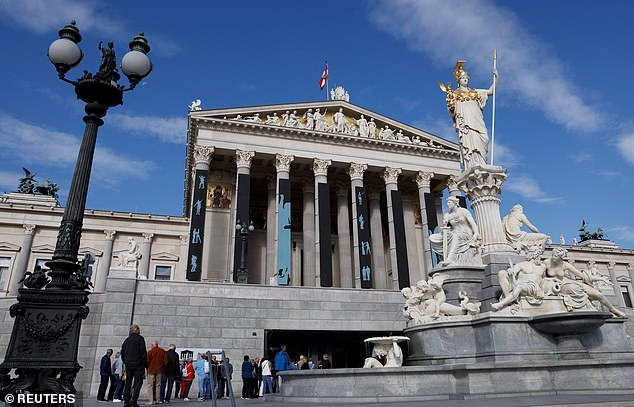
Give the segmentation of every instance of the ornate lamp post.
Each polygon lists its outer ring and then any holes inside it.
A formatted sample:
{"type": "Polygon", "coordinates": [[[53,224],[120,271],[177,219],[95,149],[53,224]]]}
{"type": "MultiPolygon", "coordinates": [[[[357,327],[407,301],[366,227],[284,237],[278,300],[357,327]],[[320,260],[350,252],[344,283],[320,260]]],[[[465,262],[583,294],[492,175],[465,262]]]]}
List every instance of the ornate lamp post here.
{"type": "Polygon", "coordinates": [[[248,228],[246,224],[241,224],[240,220],[237,221],[235,228],[240,233],[242,241],[242,245],[240,265],[236,280],[237,283],[245,284],[248,283],[248,272],[246,263],[247,261],[247,237],[249,233],[255,230],[252,220],[248,226],[248,228]]]}
{"type": "MultiPolygon", "coordinates": [[[[11,306],[10,315],[16,318],[4,362],[0,366],[0,395],[5,401],[8,394],[27,393],[43,394],[56,393],[75,394],[74,380],[81,367],[77,360],[81,321],[87,317],[89,310],[87,306],[90,284],[87,264],[79,264],[78,255],[86,200],[98,128],[104,123],[102,119],[110,108],[123,103],[123,92],[131,90],[151,71],[152,65],[147,55],[150,48],[142,32],[129,43],[130,50],[121,61],[121,69],[128,78],[130,84],[128,88],[116,83],[120,79],[112,41],[105,47],[98,43],[102,56],[99,70],[94,75],[85,70],[82,77],[75,81],[65,78],[66,73],[79,64],[84,55],[78,45],[82,38],[74,21],[59,30],[59,38],[52,43],[48,50],[48,57],[55,67],[61,80],[73,85],[77,97],[86,103],[84,120],[86,126],[57,239],[56,246],[52,260],[46,264],[51,270],[47,273],[38,268],[32,273],[27,273],[24,282],[25,288],[20,288],[16,304],[11,306]],[[8,373],[14,368],[16,377],[12,378],[8,373]]],[[[43,404],[56,404],[44,401],[43,404]]]]}

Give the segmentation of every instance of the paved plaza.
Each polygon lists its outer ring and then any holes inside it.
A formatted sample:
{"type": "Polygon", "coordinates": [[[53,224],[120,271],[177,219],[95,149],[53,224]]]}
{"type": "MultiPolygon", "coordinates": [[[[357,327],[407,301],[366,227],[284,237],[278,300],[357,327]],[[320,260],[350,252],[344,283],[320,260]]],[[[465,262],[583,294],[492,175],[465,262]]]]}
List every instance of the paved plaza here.
{"type": "MultiPolygon", "coordinates": [[[[349,404],[353,406],[386,406],[402,407],[406,406],[429,407],[548,407],[552,406],[563,407],[573,407],[577,406],[590,407],[629,407],[634,406],[634,394],[625,394],[623,395],[567,395],[545,396],[526,396],[511,398],[506,397],[474,400],[452,400],[430,401],[372,403],[349,404]]],[[[287,407],[294,406],[303,407],[318,406],[322,407],[331,406],[341,406],[341,403],[330,403],[326,401],[317,403],[304,403],[276,401],[266,401],[262,399],[244,400],[238,399],[235,406],[250,406],[261,405],[265,407],[271,407],[282,406],[287,407]]],[[[194,399],[190,401],[174,400],[169,404],[179,406],[190,406],[195,407],[212,406],[211,401],[207,400],[203,402],[194,399]]],[[[83,407],[123,406],[123,403],[114,403],[98,402],[94,400],[84,400],[83,407]]],[[[231,400],[219,400],[216,407],[231,407],[231,400]]],[[[146,401],[142,399],[138,405],[143,406],[146,401]]]]}

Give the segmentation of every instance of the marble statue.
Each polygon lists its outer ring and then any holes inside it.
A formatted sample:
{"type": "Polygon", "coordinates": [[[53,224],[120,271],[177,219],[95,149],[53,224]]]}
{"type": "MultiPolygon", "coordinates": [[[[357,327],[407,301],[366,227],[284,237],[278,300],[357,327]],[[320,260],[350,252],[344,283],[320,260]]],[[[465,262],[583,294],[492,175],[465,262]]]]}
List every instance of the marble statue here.
{"type": "Polygon", "coordinates": [[[563,234],[561,234],[560,237],[560,243],[561,245],[565,245],[566,243],[565,238],[563,234]]]}
{"type": "Polygon", "coordinates": [[[374,123],[374,118],[370,118],[370,120],[368,123],[368,137],[371,138],[376,139],[377,137],[376,132],[377,126],[375,122],[374,123]]]}
{"type": "Polygon", "coordinates": [[[345,116],[343,112],[343,108],[339,108],[339,110],[333,114],[333,118],[334,130],[339,133],[345,133],[346,131],[346,120],[345,116]]]}
{"type": "Polygon", "coordinates": [[[388,125],[385,125],[383,129],[380,130],[379,135],[379,139],[389,141],[394,141],[395,139],[394,133],[392,129],[390,129],[388,125]]]}
{"type": "Polygon", "coordinates": [[[128,269],[132,269],[136,270],[138,261],[141,257],[140,249],[138,244],[134,238],[128,236],[128,251],[123,253],[118,253],[118,262],[120,268],[128,269]]]}
{"type": "Polygon", "coordinates": [[[540,305],[544,297],[544,292],[542,288],[542,281],[546,272],[546,264],[542,261],[540,257],[543,252],[543,246],[535,245],[528,248],[526,255],[527,260],[517,264],[513,265],[507,270],[502,270],[498,273],[500,285],[503,292],[503,297],[499,302],[491,304],[492,308],[496,311],[516,301],[523,296],[531,305],[540,305]]]}
{"type": "Polygon", "coordinates": [[[417,323],[421,323],[426,319],[437,319],[443,316],[479,315],[481,303],[477,302],[469,302],[469,298],[464,291],[459,292],[459,296],[461,300],[460,305],[451,304],[446,302],[446,295],[442,286],[445,280],[445,276],[440,273],[436,273],[427,281],[421,280],[415,286],[402,288],[401,292],[406,299],[405,306],[403,312],[404,317],[409,320],[413,320],[417,323]]]}
{"type": "Polygon", "coordinates": [[[312,109],[308,109],[304,114],[303,117],[305,124],[304,128],[311,130],[314,128],[314,118],[313,114],[312,109]]]}
{"type": "Polygon", "coordinates": [[[407,136],[403,134],[402,130],[399,129],[396,136],[396,140],[400,142],[410,143],[411,145],[412,141],[408,136],[407,136]]]}
{"type": "Polygon", "coordinates": [[[507,241],[517,252],[524,253],[529,246],[539,245],[543,246],[548,238],[548,236],[539,232],[539,230],[531,223],[523,212],[523,207],[519,204],[512,207],[510,213],[502,219],[502,225],[506,235],[507,241]],[[521,226],[525,226],[534,233],[531,233],[521,230],[521,226]]]}
{"type": "Polygon", "coordinates": [[[444,215],[442,232],[433,234],[430,237],[431,246],[434,251],[444,256],[444,260],[440,262],[440,266],[444,266],[460,264],[471,265],[478,265],[482,264],[481,253],[481,240],[478,227],[471,213],[465,208],[459,207],[459,201],[457,197],[450,196],[447,200],[447,205],[450,211],[444,215]]]}
{"type": "Polygon", "coordinates": [[[297,111],[293,111],[292,113],[287,112],[287,117],[286,117],[284,125],[285,127],[298,128],[300,127],[297,115],[297,111]]]}
{"type": "Polygon", "coordinates": [[[466,170],[476,165],[486,165],[489,140],[488,133],[483,116],[483,110],[489,96],[493,95],[498,81],[498,75],[497,70],[493,70],[494,82],[488,90],[469,88],[470,75],[463,69],[464,61],[458,61],[455,67],[454,76],[458,83],[458,88],[453,91],[449,85],[440,84],[441,89],[446,93],[446,101],[448,109],[452,117],[453,125],[456,129],[462,154],[462,162],[466,170]]]}
{"type": "Polygon", "coordinates": [[[546,267],[546,275],[558,281],[561,286],[561,294],[564,300],[564,303],[569,310],[583,308],[591,307],[587,300],[597,301],[603,305],[611,312],[618,317],[623,317],[624,313],[613,306],[601,292],[593,287],[593,280],[589,274],[585,274],[578,270],[571,264],[563,259],[568,251],[561,247],[555,247],[552,252],[551,257],[545,261],[546,267]],[[571,279],[570,275],[574,276],[571,279]]]}
{"type": "Polygon", "coordinates": [[[330,92],[331,100],[343,100],[347,102],[349,102],[349,95],[347,91],[341,86],[337,86],[336,88],[332,88],[330,92]]]}
{"type": "Polygon", "coordinates": [[[319,131],[327,131],[328,125],[324,117],[328,109],[324,110],[323,114],[321,113],[319,108],[317,108],[313,114],[314,126],[314,130],[319,131]]]}
{"type": "Polygon", "coordinates": [[[256,113],[252,116],[248,116],[243,118],[242,120],[245,121],[257,123],[262,123],[262,119],[260,117],[259,113],[256,113]]]}
{"type": "Polygon", "coordinates": [[[587,274],[587,280],[584,276],[584,281],[591,281],[593,286],[594,287],[600,290],[607,289],[612,289],[613,285],[609,278],[601,274],[595,264],[591,262],[586,270],[582,270],[582,273],[587,274]]]}
{"type": "Polygon", "coordinates": [[[363,114],[362,114],[360,118],[356,121],[358,128],[359,136],[364,137],[368,137],[368,133],[369,131],[368,126],[368,122],[365,118],[363,114]]]}
{"type": "Polygon", "coordinates": [[[273,113],[273,116],[267,115],[267,119],[265,122],[265,124],[274,125],[280,125],[280,117],[277,116],[277,113],[273,113]]]}
{"type": "Polygon", "coordinates": [[[190,111],[198,111],[202,110],[200,106],[201,106],[201,100],[199,99],[197,99],[193,101],[192,102],[188,107],[190,111]]]}
{"type": "Polygon", "coordinates": [[[404,360],[404,356],[401,348],[398,344],[399,342],[408,341],[409,337],[399,336],[389,336],[385,337],[377,337],[367,338],[364,342],[373,344],[372,356],[365,359],[364,368],[391,367],[401,367],[404,360]],[[384,364],[379,361],[381,360],[385,360],[384,364]]]}

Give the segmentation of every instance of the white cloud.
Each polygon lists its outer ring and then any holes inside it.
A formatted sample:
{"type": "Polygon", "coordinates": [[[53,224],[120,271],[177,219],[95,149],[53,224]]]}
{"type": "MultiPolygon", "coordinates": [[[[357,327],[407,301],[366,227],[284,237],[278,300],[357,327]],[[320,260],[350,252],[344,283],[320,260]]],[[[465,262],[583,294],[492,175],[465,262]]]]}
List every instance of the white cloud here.
{"type": "Polygon", "coordinates": [[[506,168],[511,168],[517,166],[520,162],[521,156],[516,152],[510,149],[507,145],[496,142],[494,146],[494,165],[500,165],[506,168]]]}
{"type": "MultiPolygon", "coordinates": [[[[66,133],[27,123],[4,113],[0,113],[0,156],[9,157],[24,164],[36,163],[43,166],[54,167],[74,167],[80,144],[79,138],[66,133]]],[[[124,155],[117,151],[104,147],[98,146],[95,152],[92,177],[113,187],[128,179],[146,179],[155,166],[152,162],[135,159],[124,155]]]]}
{"type": "Polygon", "coordinates": [[[0,189],[9,191],[10,190],[16,190],[19,183],[19,179],[23,177],[23,174],[17,172],[7,171],[0,171],[0,189]]]}
{"type": "MultiPolygon", "coordinates": [[[[492,52],[495,47],[498,51],[498,69],[500,73],[499,92],[510,92],[534,108],[540,110],[551,120],[572,131],[591,131],[599,128],[604,119],[601,113],[584,103],[581,92],[567,77],[561,61],[544,45],[542,40],[532,35],[523,27],[515,14],[486,0],[473,1],[419,0],[386,0],[375,3],[370,17],[378,26],[399,38],[405,39],[412,48],[429,56],[440,66],[452,67],[459,58],[467,60],[465,67],[478,82],[476,86],[488,88],[492,79],[492,52]]],[[[447,76],[451,78],[452,71],[448,71],[447,76]]]]}
{"type": "Polygon", "coordinates": [[[607,228],[606,232],[608,233],[608,238],[615,238],[621,240],[625,240],[629,241],[634,242],[634,227],[626,226],[618,226],[607,228]]]}
{"type": "Polygon", "coordinates": [[[17,25],[40,34],[61,28],[72,20],[76,20],[80,30],[93,30],[108,34],[120,33],[123,27],[118,21],[110,18],[104,12],[105,6],[95,1],[89,1],[81,2],[73,0],[30,0],[28,1],[3,1],[0,7],[0,13],[17,25]]]}
{"type": "Polygon", "coordinates": [[[634,132],[629,134],[621,135],[618,139],[616,145],[618,149],[623,158],[631,164],[634,164],[634,132]]]}
{"type": "Polygon", "coordinates": [[[515,175],[510,177],[503,186],[510,191],[519,194],[525,198],[539,203],[552,204],[562,203],[564,200],[560,197],[552,197],[547,195],[533,178],[523,175],[515,175]]]}
{"type": "Polygon", "coordinates": [[[187,119],[180,117],[137,116],[123,113],[112,113],[108,123],[123,130],[136,134],[157,137],[164,142],[182,144],[186,143],[187,133],[187,119]]]}

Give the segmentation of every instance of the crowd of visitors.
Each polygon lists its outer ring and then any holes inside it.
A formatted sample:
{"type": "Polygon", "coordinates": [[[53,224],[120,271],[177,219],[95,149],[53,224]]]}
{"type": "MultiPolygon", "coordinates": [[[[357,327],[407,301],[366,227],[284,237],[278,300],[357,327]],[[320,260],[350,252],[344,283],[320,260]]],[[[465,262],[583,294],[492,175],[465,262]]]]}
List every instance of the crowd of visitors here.
{"type": "MultiPolygon", "coordinates": [[[[151,349],[147,351],[145,340],[138,325],[130,325],[130,334],[112,360],[113,350],[108,348],[100,363],[100,374],[101,378],[96,401],[124,402],[124,407],[138,407],[138,401],[144,379],[147,379],[148,405],[170,403],[173,394],[175,399],[188,400],[194,378],[198,379],[198,400],[211,399],[212,391],[217,399],[230,398],[230,389],[229,384],[233,375],[233,367],[228,356],[225,361],[218,361],[216,356],[205,353],[199,353],[195,362],[192,357],[185,359],[179,359],[175,344],[170,344],[167,351],[160,347],[157,341],[151,342],[151,349]]],[[[266,354],[261,359],[257,357],[253,359],[245,354],[241,368],[242,388],[241,399],[255,398],[278,391],[281,385],[281,377],[277,376],[277,372],[289,370],[328,369],[332,366],[326,354],[317,363],[301,354],[297,362],[289,357],[284,345],[271,361],[266,354]]]]}

